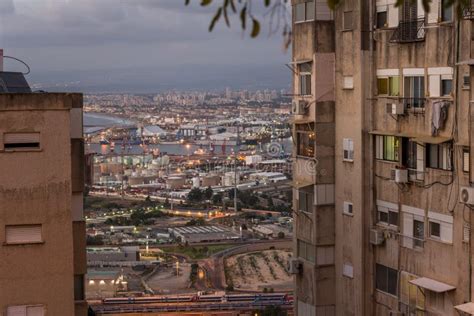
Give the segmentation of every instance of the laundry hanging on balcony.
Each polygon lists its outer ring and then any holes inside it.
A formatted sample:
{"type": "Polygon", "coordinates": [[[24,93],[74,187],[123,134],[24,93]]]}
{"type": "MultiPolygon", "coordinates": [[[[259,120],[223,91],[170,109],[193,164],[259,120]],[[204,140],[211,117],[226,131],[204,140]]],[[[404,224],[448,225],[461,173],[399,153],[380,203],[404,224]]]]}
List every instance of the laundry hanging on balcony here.
{"type": "Polygon", "coordinates": [[[448,110],[450,102],[448,101],[443,100],[441,101],[434,101],[432,105],[432,125],[431,123],[432,128],[431,132],[432,136],[437,136],[440,130],[444,129],[444,128],[448,114],[448,110]]]}

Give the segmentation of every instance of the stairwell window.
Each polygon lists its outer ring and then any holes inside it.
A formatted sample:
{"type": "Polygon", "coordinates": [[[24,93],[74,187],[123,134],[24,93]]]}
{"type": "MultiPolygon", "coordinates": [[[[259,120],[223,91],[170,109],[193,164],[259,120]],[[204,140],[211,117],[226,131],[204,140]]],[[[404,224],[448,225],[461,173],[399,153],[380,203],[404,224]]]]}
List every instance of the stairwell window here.
{"type": "Polygon", "coordinates": [[[9,245],[28,244],[35,244],[43,242],[42,231],[42,225],[7,225],[5,228],[5,243],[9,245]]]}
{"type": "Polygon", "coordinates": [[[376,288],[381,291],[395,296],[397,295],[398,277],[398,271],[396,270],[380,264],[376,264],[376,288]]]}
{"type": "Polygon", "coordinates": [[[316,246],[315,246],[300,239],[298,239],[297,242],[297,255],[298,257],[313,263],[317,262],[316,261],[316,254],[315,256],[316,250],[316,246]]]}
{"type": "Polygon", "coordinates": [[[343,13],[343,31],[349,31],[353,29],[353,12],[351,11],[347,11],[343,13]]]}
{"type": "Polygon", "coordinates": [[[395,136],[381,135],[375,135],[376,145],[376,159],[390,161],[399,161],[400,159],[399,154],[399,150],[400,142],[399,138],[395,136]]]}
{"type": "Polygon", "coordinates": [[[437,169],[448,170],[452,170],[452,143],[450,142],[439,144],[426,144],[427,162],[427,167],[437,169]]]}
{"type": "Polygon", "coordinates": [[[354,161],[354,144],[352,139],[348,138],[344,138],[343,141],[343,160],[346,161],[350,162],[354,161]]]}
{"type": "Polygon", "coordinates": [[[313,212],[314,204],[314,187],[315,186],[311,185],[299,189],[298,192],[298,210],[304,212],[311,213],[313,212]]]}
{"type": "Polygon", "coordinates": [[[307,22],[308,21],[313,21],[315,16],[315,10],[314,1],[309,1],[301,3],[295,5],[295,23],[307,22]]]}
{"type": "Polygon", "coordinates": [[[311,61],[306,63],[302,63],[298,65],[299,77],[299,84],[300,92],[299,90],[300,95],[311,95],[312,93],[312,84],[311,86],[312,78],[312,65],[311,61]]]}
{"type": "Polygon", "coordinates": [[[470,169],[470,153],[469,148],[463,148],[463,172],[468,173],[469,173],[470,169]]]}
{"type": "Polygon", "coordinates": [[[314,123],[309,124],[296,124],[296,132],[297,154],[298,156],[309,157],[313,158],[315,155],[315,140],[314,123]]]}

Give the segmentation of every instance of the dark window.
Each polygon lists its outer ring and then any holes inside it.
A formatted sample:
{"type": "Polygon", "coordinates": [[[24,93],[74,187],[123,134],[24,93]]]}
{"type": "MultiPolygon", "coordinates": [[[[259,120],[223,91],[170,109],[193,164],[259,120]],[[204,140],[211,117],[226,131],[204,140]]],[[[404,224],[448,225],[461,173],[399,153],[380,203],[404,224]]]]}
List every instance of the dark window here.
{"type": "Polygon", "coordinates": [[[383,28],[387,26],[387,11],[382,11],[384,12],[377,12],[376,19],[376,27],[379,28],[383,28]]]}
{"type": "Polygon", "coordinates": [[[315,10],[314,1],[310,1],[301,3],[295,5],[295,22],[301,22],[310,21],[314,20],[315,12],[315,10]]]}
{"type": "Polygon", "coordinates": [[[297,155],[300,156],[310,157],[314,157],[315,153],[315,141],[314,124],[313,123],[309,124],[296,124],[297,148],[297,155]]]}
{"type": "Polygon", "coordinates": [[[299,76],[300,80],[300,95],[311,95],[311,75],[309,74],[302,74],[299,76]]]}
{"type": "Polygon", "coordinates": [[[436,237],[440,238],[441,237],[440,230],[441,232],[441,228],[440,223],[430,221],[429,223],[430,225],[430,236],[432,237],[436,237]]]}
{"type": "Polygon", "coordinates": [[[82,301],[85,299],[84,294],[84,275],[74,275],[74,297],[75,301],[82,301]]]}
{"type": "Polygon", "coordinates": [[[400,141],[398,137],[392,136],[380,135],[376,135],[376,159],[391,161],[399,161],[399,143],[400,141]]]}
{"type": "Polygon", "coordinates": [[[445,79],[441,81],[441,91],[442,96],[446,96],[451,94],[452,90],[452,80],[450,79],[445,79]]]}
{"type": "Polygon", "coordinates": [[[448,143],[436,144],[427,144],[427,151],[426,149],[427,157],[427,167],[431,168],[447,170],[452,170],[452,143],[448,143]]]}
{"type": "Polygon", "coordinates": [[[314,186],[311,185],[300,189],[298,191],[298,210],[301,211],[308,212],[312,212],[313,210],[314,198],[314,186]]]}
{"type": "Polygon", "coordinates": [[[470,77],[469,75],[465,75],[463,78],[463,88],[468,89],[470,86],[470,77]]]}
{"type": "Polygon", "coordinates": [[[395,226],[398,226],[398,212],[393,211],[390,209],[386,207],[381,206],[377,206],[377,210],[378,218],[377,217],[378,223],[387,224],[395,226]]]}
{"type": "Polygon", "coordinates": [[[398,275],[397,270],[390,268],[380,264],[376,264],[376,288],[379,290],[393,295],[397,295],[398,275]]]}
{"type": "Polygon", "coordinates": [[[450,5],[449,2],[451,1],[447,0],[442,0],[441,3],[441,21],[445,22],[450,21],[452,21],[453,15],[453,7],[452,2],[450,5]]]}
{"type": "Polygon", "coordinates": [[[424,107],[424,100],[425,96],[424,87],[424,76],[405,76],[404,79],[404,92],[405,102],[407,107],[415,108],[419,108],[424,107]]]}
{"type": "Polygon", "coordinates": [[[343,13],[343,30],[352,30],[353,28],[353,12],[351,11],[347,11],[343,13]]]}
{"type": "Polygon", "coordinates": [[[28,149],[40,149],[40,133],[5,133],[3,137],[4,148],[5,150],[28,149]]]}
{"type": "Polygon", "coordinates": [[[408,138],[402,138],[402,164],[408,168],[413,169],[417,169],[417,151],[418,147],[417,143],[412,141],[408,138]]]}

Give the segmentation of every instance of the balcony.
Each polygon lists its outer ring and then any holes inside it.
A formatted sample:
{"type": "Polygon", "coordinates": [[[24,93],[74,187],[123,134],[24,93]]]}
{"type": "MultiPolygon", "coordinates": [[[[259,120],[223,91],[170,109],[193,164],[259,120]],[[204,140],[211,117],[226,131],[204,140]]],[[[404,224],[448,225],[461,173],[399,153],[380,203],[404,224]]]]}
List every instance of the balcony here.
{"type": "Polygon", "coordinates": [[[424,17],[419,19],[406,21],[400,21],[398,28],[394,32],[391,38],[390,37],[390,42],[395,43],[408,43],[415,42],[424,41],[426,33],[425,26],[425,21],[424,17]]]}
{"type": "Polygon", "coordinates": [[[387,100],[386,107],[386,113],[394,115],[403,115],[407,113],[407,112],[411,112],[415,114],[423,114],[425,110],[426,98],[412,97],[386,97],[382,96],[381,98],[385,98],[387,100]]]}
{"type": "Polygon", "coordinates": [[[470,3],[465,6],[462,13],[464,19],[473,20],[474,20],[474,1],[471,0],[470,3]]]}

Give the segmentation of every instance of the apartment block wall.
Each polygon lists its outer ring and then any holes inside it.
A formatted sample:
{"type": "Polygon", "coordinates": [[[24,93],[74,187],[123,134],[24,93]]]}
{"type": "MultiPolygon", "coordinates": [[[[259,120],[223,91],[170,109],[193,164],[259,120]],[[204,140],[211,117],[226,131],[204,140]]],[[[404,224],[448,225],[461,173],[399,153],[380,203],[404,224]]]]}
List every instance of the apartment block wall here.
{"type": "Polygon", "coordinates": [[[79,205],[73,202],[75,194],[82,192],[80,173],[83,153],[80,146],[76,148],[71,144],[82,139],[82,94],[0,94],[0,163],[1,173],[0,196],[0,273],[0,314],[8,315],[7,308],[13,306],[42,306],[45,315],[87,315],[87,305],[85,301],[81,301],[80,282],[75,281],[75,275],[86,274],[85,248],[85,226],[82,217],[82,194],[79,205]],[[19,225],[41,225],[41,242],[22,242],[14,244],[7,242],[6,226],[17,227],[19,225]],[[34,133],[39,133],[39,148],[27,148],[9,149],[4,145],[5,135],[9,133],[34,133]],[[78,115],[81,120],[76,122],[78,115]]]}
{"type": "MultiPolygon", "coordinates": [[[[415,5],[417,14],[414,20],[407,20],[403,7],[396,8],[391,0],[343,1],[333,13],[334,32],[324,34],[332,39],[324,39],[335,47],[335,96],[334,127],[334,175],[335,283],[330,285],[315,281],[314,289],[308,289],[312,282],[296,282],[297,292],[314,293],[327,286],[331,291],[335,285],[336,297],[335,310],[315,315],[406,315],[416,311],[428,315],[458,315],[455,306],[472,301],[472,224],[470,206],[459,202],[461,186],[470,186],[474,179],[474,164],[470,154],[473,145],[471,124],[474,111],[471,106],[473,74],[472,20],[460,17],[453,13],[451,18],[442,22],[443,9],[440,1],[432,1],[432,11],[425,13],[419,0],[415,5]],[[446,105],[446,119],[442,128],[433,134],[433,119],[440,103],[446,105]],[[384,157],[388,145],[380,152],[380,141],[385,135],[397,140],[394,158],[384,157]],[[386,93],[382,90],[383,78],[394,77],[394,89],[386,93]],[[395,182],[395,169],[405,169],[408,181],[395,182]],[[403,107],[403,113],[388,113],[388,103],[403,107]],[[440,93],[444,89],[442,79],[452,84],[452,90],[446,94],[440,93]],[[383,216],[388,207],[395,216],[390,224],[383,216]],[[387,12],[385,25],[376,25],[382,17],[376,12],[387,12]],[[383,238],[383,242],[371,242],[374,232],[383,238]],[[412,76],[422,77],[420,87],[413,84],[412,76]],[[391,274],[390,280],[381,278],[384,271],[391,274]],[[439,159],[445,161],[446,165],[433,165],[439,159]],[[413,89],[421,89],[420,95],[413,94],[413,89]],[[415,168],[409,160],[418,159],[415,168]],[[387,290],[385,282],[392,284],[392,288],[387,290]],[[441,286],[444,290],[435,289],[434,284],[441,286]],[[438,150],[444,158],[432,152],[438,150]],[[415,146],[415,155],[409,146],[415,146]]],[[[308,52],[315,43],[321,43],[314,26],[319,23],[310,21],[294,25],[293,61],[308,58],[308,52]]],[[[295,231],[310,231],[311,224],[306,218],[295,218],[295,231]]],[[[299,192],[301,184],[310,180],[306,174],[295,173],[295,196],[299,192]]],[[[298,72],[294,72],[295,101],[298,97],[298,72]]],[[[318,120],[317,111],[310,111],[306,120],[318,120]]],[[[303,164],[295,152],[295,169],[303,164]]],[[[322,139],[320,130],[315,139],[317,156],[318,143],[322,139]]],[[[310,315],[307,308],[298,310],[298,315],[310,315]]],[[[313,63],[318,64],[318,55],[314,54],[313,63]]],[[[317,66],[312,73],[317,77],[317,66]]],[[[299,1],[293,1],[294,10],[299,1]]],[[[295,198],[295,209],[299,205],[295,198]]]]}

